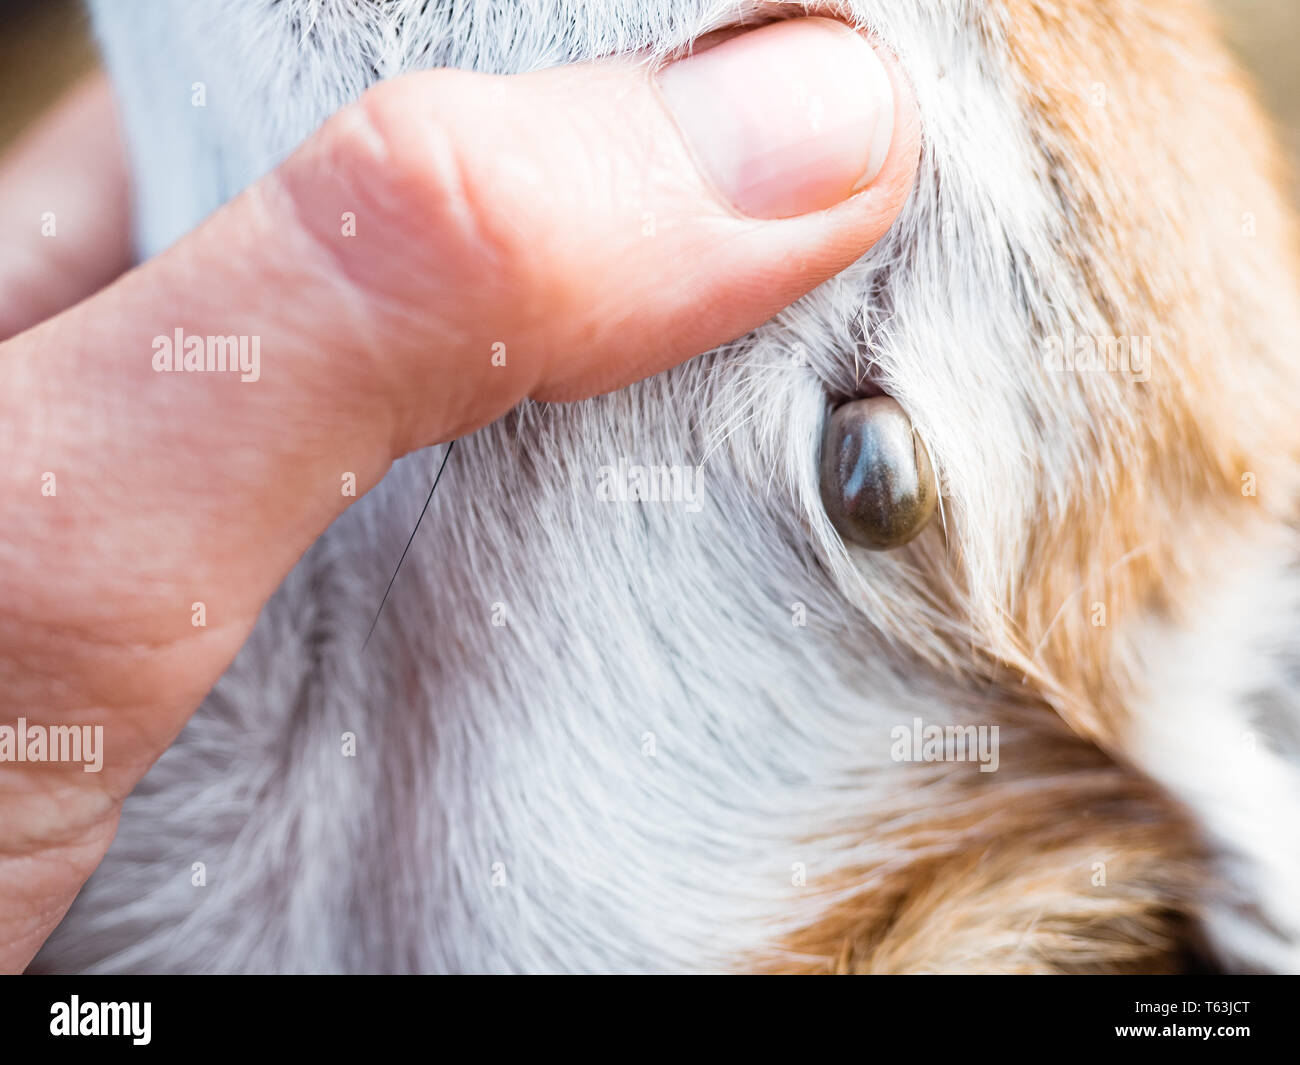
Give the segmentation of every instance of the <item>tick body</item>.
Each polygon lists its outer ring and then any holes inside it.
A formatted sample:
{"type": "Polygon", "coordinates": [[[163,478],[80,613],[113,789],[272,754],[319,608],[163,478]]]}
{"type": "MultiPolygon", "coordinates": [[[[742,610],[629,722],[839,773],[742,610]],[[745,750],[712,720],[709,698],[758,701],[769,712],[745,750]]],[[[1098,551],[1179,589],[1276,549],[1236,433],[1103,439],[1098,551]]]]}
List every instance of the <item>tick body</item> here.
{"type": "Polygon", "coordinates": [[[820,485],[824,506],[834,525],[845,540],[873,550],[887,550],[904,545],[920,533],[933,517],[939,499],[936,478],[926,451],[903,408],[892,397],[882,396],[852,401],[836,409],[828,419],[820,465],[820,485]]]}

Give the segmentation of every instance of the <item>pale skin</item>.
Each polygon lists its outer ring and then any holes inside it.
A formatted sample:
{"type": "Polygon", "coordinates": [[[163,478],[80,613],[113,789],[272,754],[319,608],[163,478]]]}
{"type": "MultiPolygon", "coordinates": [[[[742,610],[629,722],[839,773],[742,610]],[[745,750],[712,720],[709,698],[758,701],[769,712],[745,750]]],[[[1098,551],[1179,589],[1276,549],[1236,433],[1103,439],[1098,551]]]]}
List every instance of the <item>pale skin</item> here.
{"type": "Polygon", "coordinates": [[[108,85],[99,75],[78,87],[0,163],[0,552],[0,724],[103,725],[103,771],[87,774],[79,764],[0,762],[0,970],[23,971],[109,848],[124,798],[176,736],[249,635],[261,608],[308,546],[354,498],[339,489],[348,472],[363,496],[404,453],[471,433],[527,398],[562,402],[618,389],[746,332],[862,255],[892,224],[912,187],[919,147],[915,108],[894,67],[894,136],[880,174],[856,194],[851,180],[814,211],[770,221],[741,215],[700,172],[644,66],[610,63],[509,78],[437,70],[390,81],[329,121],[288,160],[163,253],[130,270],[128,178],[108,85]],[[180,328],[190,335],[258,335],[262,375],[155,373],[152,340],[180,328]],[[58,236],[41,235],[44,211],[56,212],[58,236]],[[355,237],[342,235],[344,211],[355,216],[355,237]],[[506,366],[493,365],[496,344],[505,344],[506,366]]]}

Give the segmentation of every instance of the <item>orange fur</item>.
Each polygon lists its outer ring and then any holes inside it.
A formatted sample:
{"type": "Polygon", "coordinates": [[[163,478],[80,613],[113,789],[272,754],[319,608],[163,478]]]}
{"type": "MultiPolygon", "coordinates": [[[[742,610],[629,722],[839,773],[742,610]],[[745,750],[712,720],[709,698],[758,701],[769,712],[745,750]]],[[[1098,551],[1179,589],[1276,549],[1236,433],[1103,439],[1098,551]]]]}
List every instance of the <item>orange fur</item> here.
{"type": "Polygon", "coordinates": [[[1199,963],[1192,885],[1213,875],[1191,825],[1175,804],[1124,762],[1125,727],[1141,688],[1137,630],[1151,616],[1179,620],[1222,541],[1285,524],[1294,516],[1300,433],[1292,402],[1300,392],[1300,362],[1292,354],[1300,279],[1293,218],[1280,191],[1288,187],[1270,133],[1200,5],[1169,0],[1003,0],[991,6],[990,33],[1004,36],[1046,172],[1069,226],[1068,256],[1076,281],[1111,334],[1153,336],[1151,380],[1138,386],[1114,374],[1064,375],[1043,386],[1084,390],[1094,429],[1095,463],[1074,480],[1065,519],[1035,528],[1001,631],[985,635],[996,661],[985,664],[992,715],[1018,714],[1032,728],[999,773],[984,776],[967,766],[915,767],[906,790],[926,807],[924,817],[861,826],[874,842],[897,842],[897,858],[837,886],[821,917],[758,963],[763,970],[810,972],[1020,972],[1179,971],[1199,963]],[[1258,497],[1242,495],[1242,474],[1257,477],[1258,497]],[[1093,883],[1094,862],[1105,863],[1107,885],[1093,883]],[[1054,732],[1050,720],[1064,720],[1073,733],[1054,732]]]}

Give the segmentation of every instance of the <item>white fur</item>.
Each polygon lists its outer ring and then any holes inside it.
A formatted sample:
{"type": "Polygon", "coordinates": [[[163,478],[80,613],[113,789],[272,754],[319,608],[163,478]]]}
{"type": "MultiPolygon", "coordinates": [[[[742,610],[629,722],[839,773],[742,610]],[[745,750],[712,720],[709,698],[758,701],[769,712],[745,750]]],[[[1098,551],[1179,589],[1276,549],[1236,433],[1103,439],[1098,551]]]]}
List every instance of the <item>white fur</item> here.
{"type": "MultiPolygon", "coordinates": [[[[1034,521],[1047,521],[1091,451],[1080,387],[1037,372],[1035,338],[1045,321],[1082,330],[1099,316],[1065,280],[1056,213],[994,25],[974,0],[859,0],[851,9],[899,54],[916,88],[926,135],[921,181],[901,220],[864,260],[744,340],[619,394],[559,409],[531,405],[459,445],[366,654],[360,642],[436,468],[437,452],[410,456],[323,537],[273,599],[247,647],[181,737],[127,803],[117,843],[41,959],[45,967],[102,970],[694,970],[732,967],[813,918],[834,896],[837,872],[891,857],[860,832],[865,822],[961,803],[973,766],[903,767],[889,761],[889,728],[912,720],[1003,725],[1003,767],[1037,737],[1033,727],[969,693],[941,635],[995,629],[1034,521]],[[948,556],[936,529],[907,553],[847,556],[820,509],[814,470],[827,394],[853,393],[867,370],[909,409],[944,481],[948,556]],[[598,501],[598,467],[619,461],[705,466],[703,510],[598,501]],[[963,561],[963,618],[941,609],[932,589],[946,557],[963,561]],[[339,756],[344,731],[357,734],[358,758],[339,756]],[[206,862],[207,887],[191,886],[191,863],[206,862]],[[806,605],[807,627],[792,624],[793,604],[806,605]]],[[[135,6],[99,0],[96,21],[120,92],[137,169],[140,251],[152,255],[281,159],[325,118],[380,77],[440,64],[511,73],[641,48],[666,56],[746,8],[710,0],[421,3],[417,0],[176,0],[135,6]],[[192,83],[206,83],[207,108],[191,107],[192,83]]]]}
{"type": "Polygon", "coordinates": [[[1135,643],[1147,692],[1132,716],[1131,752],[1137,761],[1197,812],[1218,854],[1224,883],[1235,886],[1208,911],[1207,931],[1220,951],[1241,967],[1300,972],[1300,819],[1300,702],[1297,691],[1300,661],[1292,626],[1278,630],[1277,618],[1295,618],[1300,611],[1300,581],[1292,566],[1297,546],[1291,537],[1272,542],[1243,540],[1228,544],[1209,568],[1213,579],[1178,627],[1156,623],[1135,643]]]}

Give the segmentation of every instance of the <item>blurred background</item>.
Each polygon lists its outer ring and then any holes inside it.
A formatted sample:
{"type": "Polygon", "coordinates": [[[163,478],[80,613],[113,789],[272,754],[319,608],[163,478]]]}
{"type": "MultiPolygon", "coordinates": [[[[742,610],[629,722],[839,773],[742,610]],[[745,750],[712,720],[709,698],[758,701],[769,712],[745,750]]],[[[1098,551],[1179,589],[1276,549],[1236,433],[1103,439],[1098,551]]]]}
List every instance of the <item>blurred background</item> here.
{"type": "MultiPolygon", "coordinates": [[[[95,52],[81,0],[0,0],[0,149],[11,140],[27,122],[83,72],[95,65],[95,52]]],[[[1224,23],[1229,41],[1255,79],[1262,98],[1275,115],[1297,179],[1292,183],[1300,197],[1300,38],[1300,0],[1212,0],[1224,23]]],[[[121,3],[140,3],[146,0],[117,0],[121,3]]]]}

